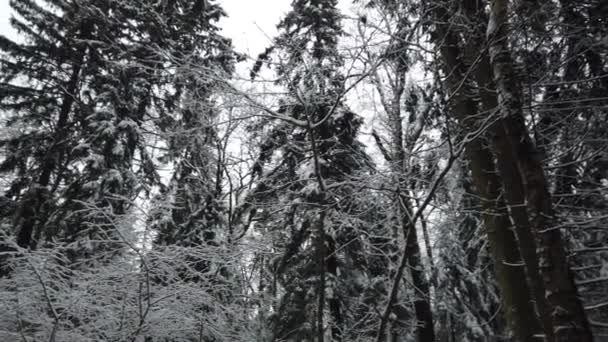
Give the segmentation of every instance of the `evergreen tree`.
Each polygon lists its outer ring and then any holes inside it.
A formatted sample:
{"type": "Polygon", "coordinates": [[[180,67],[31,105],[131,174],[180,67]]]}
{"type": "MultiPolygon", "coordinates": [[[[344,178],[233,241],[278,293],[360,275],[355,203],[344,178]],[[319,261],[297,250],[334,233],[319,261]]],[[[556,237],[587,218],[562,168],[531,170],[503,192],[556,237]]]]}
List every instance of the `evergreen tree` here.
{"type": "MultiPolygon", "coordinates": [[[[31,1],[14,1],[13,6],[25,21],[14,20],[15,27],[28,36],[25,44],[18,44],[3,38],[3,48],[7,53],[4,61],[3,108],[11,114],[7,124],[14,130],[12,136],[1,142],[7,153],[1,168],[13,178],[5,197],[21,204],[15,216],[16,243],[22,247],[35,247],[37,238],[60,239],[69,244],[83,239],[98,241],[118,239],[111,232],[117,223],[114,219],[125,215],[142,189],[148,189],[159,180],[152,157],[154,147],[144,132],[148,129],[165,129],[178,119],[173,111],[184,96],[186,86],[199,91],[210,84],[194,84],[191,76],[171,76],[173,69],[189,62],[213,72],[211,65],[220,65],[218,69],[229,69],[233,55],[224,52],[230,44],[208,23],[221,17],[221,9],[204,1],[145,4],[134,2],[111,3],[91,0],[86,2],[56,2],[42,7],[31,1]],[[189,13],[200,12],[202,16],[198,23],[189,13]],[[192,53],[205,52],[194,60],[192,53]],[[29,27],[39,27],[39,33],[29,27]]],[[[186,126],[194,119],[186,117],[186,126]]]]}
{"type": "Polygon", "coordinates": [[[352,178],[369,170],[369,161],[356,137],[362,120],[344,104],[344,78],[340,72],[343,61],[338,49],[338,40],[343,34],[336,0],[297,0],[292,3],[292,9],[278,26],[281,32],[273,47],[261,56],[254,70],[254,75],[273,52],[285,61],[276,67],[280,85],[287,87],[287,96],[281,100],[280,113],[303,124],[299,125],[263,120],[262,125],[272,124],[262,145],[256,168],[260,177],[255,199],[261,206],[265,234],[276,234],[280,237],[277,247],[282,255],[269,264],[278,282],[272,292],[282,294],[273,321],[274,338],[289,340],[323,340],[326,324],[334,340],[347,339],[352,318],[349,314],[352,288],[352,277],[359,272],[360,256],[355,252],[361,244],[357,231],[366,224],[355,215],[367,211],[352,197],[356,191],[352,178]],[[268,171],[262,172],[265,167],[273,167],[268,171]],[[269,204],[273,202],[278,203],[278,208],[269,204]],[[326,311],[330,320],[325,322],[326,311]]]}
{"type": "Polygon", "coordinates": [[[111,209],[119,214],[125,213],[123,199],[109,199],[113,197],[131,197],[134,187],[133,177],[128,169],[131,164],[133,146],[122,146],[120,136],[132,135],[134,126],[124,125],[127,114],[119,119],[116,115],[120,100],[129,103],[134,98],[117,98],[118,92],[112,92],[113,88],[97,93],[94,83],[97,78],[115,74],[107,68],[110,51],[114,42],[124,38],[115,18],[110,17],[109,4],[102,1],[38,3],[34,1],[12,1],[11,5],[20,18],[12,20],[13,25],[23,36],[24,43],[15,43],[2,36],[2,108],[8,116],[7,125],[11,134],[0,142],[5,156],[0,169],[12,179],[4,196],[17,203],[12,232],[18,245],[23,248],[36,248],[40,240],[64,239],[68,244],[88,235],[91,240],[106,240],[107,236],[89,234],[93,228],[82,220],[74,220],[75,227],[67,222],[68,217],[80,216],[73,211],[86,209],[75,200],[88,202],[92,206],[113,204],[111,209]],[[115,131],[120,122],[122,126],[121,132],[115,131]]]}
{"type": "MultiPolygon", "coordinates": [[[[196,319],[230,314],[217,309],[218,305],[227,306],[233,303],[237,289],[237,269],[231,266],[227,254],[236,253],[227,226],[228,213],[223,200],[225,165],[222,159],[224,146],[217,127],[220,111],[216,101],[220,95],[221,85],[230,78],[237,55],[233,52],[230,40],[220,35],[217,23],[224,15],[222,8],[214,2],[204,1],[175,1],[154,10],[166,20],[155,20],[152,16],[146,21],[150,36],[150,44],[155,46],[164,68],[176,71],[167,90],[171,101],[162,114],[168,118],[161,122],[159,129],[166,138],[167,152],[161,157],[173,170],[169,184],[161,186],[161,190],[152,203],[150,226],[155,234],[149,259],[151,265],[156,271],[155,280],[161,288],[178,284],[195,289],[200,288],[207,298],[193,298],[187,307],[193,310],[177,308],[177,312],[185,319],[196,319]],[[174,255],[168,261],[163,255],[174,255]],[[163,32],[153,36],[152,32],[163,32]]],[[[201,338],[206,341],[221,341],[221,332],[205,328],[206,324],[213,326],[218,322],[200,323],[201,334],[198,338],[193,335],[187,339],[201,338]]]]}
{"type": "Polygon", "coordinates": [[[534,70],[533,77],[523,77],[524,95],[530,105],[529,113],[534,119],[531,129],[535,142],[548,161],[547,176],[556,213],[556,224],[567,228],[562,231],[565,242],[569,245],[569,250],[576,251],[569,259],[579,281],[588,284],[579,288],[579,294],[585,304],[594,309],[587,311],[592,327],[599,334],[606,329],[600,324],[593,324],[591,321],[605,321],[606,317],[595,305],[605,301],[606,297],[598,294],[605,293],[608,282],[602,280],[601,265],[605,264],[606,256],[600,247],[607,237],[598,230],[606,211],[603,190],[597,186],[605,176],[606,165],[603,148],[596,143],[606,137],[606,101],[602,95],[608,88],[608,82],[604,76],[608,68],[605,57],[608,52],[605,44],[594,44],[607,34],[608,26],[602,20],[608,10],[605,3],[591,0],[577,2],[557,1],[550,7],[542,21],[547,26],[554,27],[559,39],[554,41],[547,32],[531,33],[519,32],[521,44],[514,45],[515,54],[525,58],[525,70],[534,70]]]}
{"type": "Polygon", "coordinates": [[[194,246],[207,243],[216,244],[216,234],[221,232],[225,214],[221,203],[222,183],[224,171],[218,150],[221,146],[216,126],[219,110],[214,100],[217,95],[221,82],[230,77],[236,57],[227,38],[218,35],[216,23],[224,13],[219,5],[202,1],[193,3],[185,2],[174,2],[172,7],[164,8],[159,12],[171,20],[157,23],[161,27],[150,27],[151,32],[164,32],[166,37],[151,36],[152,42],[168,59],[179,72],[173,80],[172,104],[166,110],[173,120],[161,127],[168,140],[168,151],[162,159],[175,164],[175,171],[169,185],[161,191],[159,211],[167,200],[171,202],[170,209],[156,219],[158,232],[155,244],[159,246],[170,245],[194,246]]]}

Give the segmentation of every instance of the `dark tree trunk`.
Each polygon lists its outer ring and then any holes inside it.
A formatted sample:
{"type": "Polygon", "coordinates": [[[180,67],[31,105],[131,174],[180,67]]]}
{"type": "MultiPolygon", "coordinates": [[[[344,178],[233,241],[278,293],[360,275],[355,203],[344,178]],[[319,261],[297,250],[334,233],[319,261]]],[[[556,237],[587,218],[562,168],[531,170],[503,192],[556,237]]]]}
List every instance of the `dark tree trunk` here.
{"type": "MultiPolygon", "coordinates": [[[[519,245],[512,231],[508,213],[500,196],[502,185],[494,170],[493,156],[480,137],[468,143],[465,149],[465,154],[469,162],[476,191],[481,200],[484,222],[501,292],[501,297],[507,322],[517,341],[539,341],[535,336],[541,333],[540,324],[535,314],[524,268],[521,264],[521,256],[519,252],[519,245]]],[[[458,120],[461,127],[465,132],[473,132],[480,128],[477,114],[479,107],[473,96],[474,91],[471,87],[471,80],[467,80],[468,66],[464,62],[465,54],[461,50],[458,37],[450,27],[448,13],[443,6],[433,6],[433,18],[436,22],[435,39],[440,48],[440,52],[447,77],[446,81],[452,101],[451,107],[458,120]]]]}
{"type": "Polygon", "coordinates": [[[410,272],[412,277],[412,282],[414,286],[414,306],[417,323],[417,329],[416,331],[419,342],[435,342],[435,337],[433,322],[433,317],[430,304],[430,288],[428,280],[425,273],[425,269],[422,261],[420,247],[418,241],[416,227],[409,221],[413,214],[410,207],[405,207],[406,214],[402,216],[403,232],[406,236],[406,250],[410,272]]]}
{"type": "MultiPolygon", "coordinates": [[[[573,274],[569,267],[559,229],[555,228],[552,204],[542,164],[542,156],[530,138],[525,122],[522,109],[522,95],[517,83],[508,41],[508,0],[492,0],[488,33],[489,48],[494,78],[496,82],[499,101],[499,108],[502,119],[501,123],[514,160],[505,160],[516,164],[521,177],[530,216],[530,222],[537,237],[540,272],[545,286],[547,301],[551,309],[555,338],[557,342],[576,341],[592,341],[593,339],[582,304],[578,296],[573,274]]],[[[504,179],[510,175],[501,173],[504,179]]],[[[508,192],[512,189],[504,188],[508,192]]]]}
{"type": "MultiPolygon", "coordinates": [[[[550,312],[545,299],[545,290],[538,269],[538,258],[536,254],[536,244],[527,214],[524,190],[522,185],[522,181],[516,166],[511,160],[515,159],[507,142],[504,129],[499,121],[489,128],[492,139],[491,143],[496,154],[496,168],[501,176],[502,186],[508,206],[508,211],[515,228],[521,255],[526,265],[526,272],[530,288],[532,289],[536,305],[547,341],[553,341],[553,329],[550,317],[550,312]]],[[[474,23],[472,37],[468,38],[466,45],[468,64],[474,66],[474,74],[481,102],[481,111],[485,113],[493,113],[498,107],[498,103],[489,58],[487,51],[479,48],[485,41],[485,33],[487,29],[487,16],[483,7],[484,2],[480,0],[469,0],[464,2],[465,11],[468,15],[469,19],[474,23]],[[479,61],[476,65],[473,60],[479,61]]]]}
{"type": "MultiPolygon", "coordinates": [[[[66,134],[69,122],[69,115],[76,97],[80,75],[87,46],[83,45],[78,50],[72,64],[72,72],[69,79],[66,84],[56,125],[52,143],[43,159],[39,176],[36,183],[32,185],[15,218],[20,223],[17,235],[17,244],[23,248],[35,248],[36,243],[33,239],[34,230],[39,229],[46,219],[44,212],[44,205],[47,200],[48,192],[47,188],[50,183],[52,174],[56,171],[59,156],[62,152],[61,144],[66,134]]],[[[86,25],[84,25],[81,34],[82,39],[87,39],[90,35],[90,28],[86,25]]]]}

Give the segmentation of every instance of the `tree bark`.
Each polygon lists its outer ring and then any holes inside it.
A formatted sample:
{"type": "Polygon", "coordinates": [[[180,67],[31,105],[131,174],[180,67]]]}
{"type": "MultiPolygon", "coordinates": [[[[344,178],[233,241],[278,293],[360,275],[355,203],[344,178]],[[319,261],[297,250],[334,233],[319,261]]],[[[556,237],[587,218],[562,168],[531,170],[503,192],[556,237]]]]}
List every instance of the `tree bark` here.
{"type": "MultiPolygon", "coordinates": [[[[414,304],[414,309],[417,322],[416,333],[419,342],[435,342],[435,336],[433,318],[430,301],[430,288],[421,256],[421,250],[418,240],[415,222],[412,222],[413,212],[411,204],[405,194],[406,189],[401,188],[407,183],[404,178],[408,171],[406,156],[406,149],[404,145],[404,135],[402,123],[401,103],[405,85],[405,73],[408,66],[404,64],[407,59],[398,54],[393,58],[394,70],[396,75],[392,88],[391,99],[384,98],[383,105],[388,117],[389,125],[392,156],[386,156],[392,167],[392,171],[398,180],[398,187],[394,202],[399,211],[400,221],[405,240],[405,251],[415,293],[414,304]]],[[[399,47],[397,51],[405,51],[405,47],[399,47]]],[[[403,44],[404,40],[399,39],[397,44],[403,44]]],[[[383,92],[379,87],[378,91],[383,92]]],[[[395,313],[401,311],[397,309],[395,313]]]]}
{"type": "Polygon", "coordinates": [[[430,289],[429,284],[422,261],[420,247],[418,241],[415,225],[410,221],[413,215],[411,208],[405,207],[402,214],[402,224],[406,226],[403,229],[406,236],[406,253],[408,253],[408,262],[415,294],[414,301],[414,306],[417,323],[416,331],[419,342],[435,342],[435,336],[433,322],[433,317],[430,304],[430,289]]]}
{"type": "MultiPolygon", "coordinates": [[[[396,204],[400,212],[402,228],[406,243],[405,248],[406,253],[415,293],[414,306],[417,323],[416,331],[419,342],[431,342],[435,341],[432,310],[430,304],[430,288],[428,280],[425,273],[425,268],[422,262],[420,246],[418,240],[415,222],[412,222],[413,212],[409,201],[403,193],[404,189],[398,189],[399,194],[396,198],[396,204]]],[[[392,113],[389,113],[391,124],[392,150],[395,151],[395,157],[392,164],[393,170],[396,174],[399,180],[399,187],[407,182],[402,178],[406,173],[406,155],[403,144],[403,131],[401,123],[401,111],[398,105],[401,99],[400,95],[394,97],[394,103],[392,113]]]]}
{"type": "MultiPolygon", "coordinates": [[[[516,166],[512,161],[516,158],[512,153],[507,141],[505,132],[500,121],[490,127],[491,142],[496,155],[496,168],[501,176],[502,186],[508,206],[508,211],[515,228],[521,255],[525,263],[528,282],[533,294],[540,320],[543,326],[543,330],[547,341],[554,341],[553,328],[550,316],[550,311],[545,299],[545,289],[539,273],[535,239],[531,228],[526,209],[525,196],[521,178],[516,166]]],[[[494,82],[492,78],[492,71],[487,50],[479,49],[485,42],[485,34],[487,27],[487,16],[484,10],[484,2],[480,0],[466,0],[463,5],[469,20],[474,23],[472,37],[465,37],[466,45],[467,64],[474,67],[474,75],[477,86],[477,92],[481,100],[481,112],[490,114],[494,112],[498,106],[494,82]]]]}
{"type": "MultiPolygon", "coordinates": [[[[530,216],[530,223],[537,237],[540,272],[545,286],[547,301],[550,307],[556,342],[577,341],[592,341],[593,339],[581,302],[578,297],[573,275],[569,267],[559,229],[555,228],[552,204],[542,164],[542,156],[530,138],[525,122],[522,107],[522,95],[517,83],[515,70],[509,48],[508,37],[508,0],[492,0],[487,36],[493,73],[497,88],[502,127],[516,165],[520,174],[530,216]]],[[[503,178],[509,175],[500,173],[503,178]]],[[[508,192],[512,189],[504,188],[508,192]]]]}
{"type": "MultiPolygon", "coordinates": [[[[479,137],[466,145],[465,154],[469,162],[475,187],[481,201],[484,222],[500,288],[504,311],[507,321],[516,341],[539,341],[537,337],[542,331],[534,311],[524,268],[521,262],[518,243],[512,231],[508,213],[500,196],[502,184],[496,174],[493,155],[479,137]]],[[[479,104],[473,99],[474,91],[471,80],[467,79],[467,66],[463,61],[464,55],[459,45],[459,39],[449,26],[448,13],[443,6],[434,6],[432,12],[436,25],[434,34],[447,76],[446,81],[451,101],[451,108],[464,132],[473,132],[479,128],[477,113],[479,104]]]]}
{"type": "MultiPolygon", "coordinates": [[[[87,47],[86,45],[82,45],[77,51],[76,55],[72,63],[72,70],[70,77],[66,83],[61,105],[56,124],[56,129],[53,135],[53,141],[42,161],[41,170],[36,183],[31,186],[25,200],[22,203],[15,219],[21,220],[18,231],[16,241],[19,246],[23,248],[35,248],[36,242],[32,238],[35,230],[39,225],[43,224],[44,215],[40,212],[44,210],[44,205],[47,200],[48,192],[47,186],[50,184],[52,173],[55,172],[58,156],[62,151],[60,145],[65,136],[69,120],[69,116],[71,109],[76,97],[75,93],[78,88],[78,83],[80,79],[80,73],[82,68],[87,47]]],[[[90,25],[84,25],[80,37],[86,40],[90,35],[90,25]]]]}
{"type": "Polygon", "coordinates": [[[319,216],[317,232],[318,230],[317,242],[318,244],[317,249],[317,253],[319,272],[318,297],[316,329],[317,337],[317,342],[323,342],[325,333],[324,328],[324,312],[326,292],[325,290],[326,284],[326,266],[325,239],[324,220],[325,216],[325,212],[322,211],[319,216]]]}

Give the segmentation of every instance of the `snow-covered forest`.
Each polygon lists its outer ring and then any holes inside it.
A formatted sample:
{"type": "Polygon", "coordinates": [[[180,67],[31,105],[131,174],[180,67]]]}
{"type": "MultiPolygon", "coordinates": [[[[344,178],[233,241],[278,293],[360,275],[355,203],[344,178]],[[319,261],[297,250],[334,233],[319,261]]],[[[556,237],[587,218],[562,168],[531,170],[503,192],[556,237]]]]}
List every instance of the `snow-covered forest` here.
{"type": "MultiPolygon", "coordinates": [[[[222,27],[231,14],[216,0],[10,0],[12,33],[0,32],[0,341],[19,342],[239,342],[409,342],[575,342],[608,341],[608,0],[292,0],[261,51],[245,51],[236,46],[222,27]]],[[[257,0],[260,9],[273,1],[257,0]]]]}

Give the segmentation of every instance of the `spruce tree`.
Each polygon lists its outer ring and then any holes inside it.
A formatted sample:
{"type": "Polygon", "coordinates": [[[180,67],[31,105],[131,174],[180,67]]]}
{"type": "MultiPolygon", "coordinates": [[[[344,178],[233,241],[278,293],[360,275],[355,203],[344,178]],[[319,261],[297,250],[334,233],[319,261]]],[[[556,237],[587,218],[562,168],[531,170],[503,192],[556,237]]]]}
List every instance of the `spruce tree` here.
{"type": "Polygon", "coordinates": [[[101,73],[103,59],[100,54],[107,45],[108,39],[119,38],[102,36],[109,32],[118,32],[107,19],[106,15],[109,9],[104,2],[89,1],[76,3],[62,1],[40,4],[35,1],[11,1],[12,8],[20,16],[12,19],[12,24],[22,36],[23,42],[18,44],[4,37],[0,38],[2,51],[2,98],[1,107],[7,116],[6,126],[11,134],[0,142],[5,154],[0,169],[10,180],[5,196],[16,204],[11,232],[15,237],[16,244],[23,248],[36,248],[40,240],[48,241],[64,234],[60,229],[66,227],[59,217],[67,217],[70,213],[64,209],[74,204],[69,192],[77,184],[90,186],[88,197],[95,192],[103,197],[113,181],[103,182],[104,175],[99,173],[87,182],[83,168],[90,169],[92,165],[109,172],[98,154],[92,151],[93,138],[82,134],[97,124],[93,118],[97,113],[103,111],[90,96],[90,78],[101,73]]]}
{"type": "Polygon", "coordinates": [[[369,161],[356,137],[362,120],[344,104],[345,81],[341,69],[343,61],[338,49],[338,40],[342,36],[341,17],[335,0],[297,0],[292,3],[292,9],[278,25],[280,33],[272,47],[262,54],[254,69],[253,76],[267,59],[275,55],[285,60],[275,68],[280,83],[288,90],[286,96],[280,100],[279,113],[304,124],[300,125],[268,119],[260,121],[260,127],[266,126],[266,133],[255,169],[259,178],[257,189],[253,197],[259,208],[260,228],[266,233],[280,237],[277,248],[281,255],[268,264],[276,280],[272,293],[279,294],[279,303],[272,320],[274,338],[289,340],[323,340],[327,325],[333,340],[348,340],[353,317],[351,310],[356,311],[353,297],[352,277],[360,271],[363,264],[359,254],[362,242],[357,233],[364,225],[364,220],[355,219],[357,212],[366,212],[358,201],[351,198],[357,189],[352,183],[354,177],[369,172],[369,161]]]}
{"type": "MultiPolygon", "coordinates": [[[[163,294],[182,288],[190,289],[184,297],[189,298],[187,306],[173,308],[176,315],[194,322],[222,316],[228,321],[220,324],[232,325],[235,332],[243,328],[229,315],[240,315],[240,312],[226,312],[218,307],[225,308],[234,301],[237,282],[236,269],[231,267],[227,254],[237,254],[227,227],[229,214],[223,198],[225,183],[224,142],[217,124],[221,115],[217,100],[221,96],[222,84],[230,79],[237,57],[229,39],[219,34],[218,21],[225,15],[218,3],[207,1],[178,1],[163,5],[156,10],[166,20],[160,21],[150,16],[146,28],[150,33],[150,42],[161,54],[156,57],[163,58],[163,67],[176,71],[167,90],[171,103],[164,107],[162,115],[167,118],[159,123],[159,129],[167,144],[167,152],[160,157],[172,170],[169,182],[160,186],[160,192],[153,200],[148,226],[155,234],[148,257],[149,267],[154,268],[154,283],[163,294]],[[152,32],[163,32],[154,36],[152,32]]],[[[209,327],[217,326],[219,322],[200,322],[200,338],[205,341],[221,340],[223,332],[209,327]]],[[[185,331],[182,335],[188,340],[197,338],[185,331]]]]}
{"type": "MultiPolygon", "coordinates": [[[[547,26],[554,26],[559,38],[555,40],[546,32],[521,32],[513,27],[514,32],[518,32],[520,44],[513,45],[514,54],[526,59],[525,70],[533,70],[532,76],[523,76],[524,96],[529,103],[528,114],[535,119],[530,127],[536,144],[547,159],[547,180],[549,184],[556,213],[556,223],[565,228],[562,233],[569,250],[574,251],[568,260],[578,280],[588,284],[579,288],[579,293],[585,305],[595,309],[586,312],[591,322],[605,321],[606,315],[594,305],[605,301],[608,282],[593,280],[602,278],[601,266],[607,261],[601,247],[606,241],[598,226],[606,212],[603,190],[596,186],[605,178],[606,158],[602,156],[604,147],[597,143],[606,137],[606,101],[603,95],[608,88],[608,81],[605,76],[608,66],[605,56],[608,52],[606,44],[598,44],[607,33],[608,27],[603,19],[608,12],[608,5],[603,1],[587,0],[577,2],[557,1],[540,21],[547,26]]],[[[590,323],[598,337],[605,329],[602,325],[590,323]]]]}
{"type": "Polygon", "coordinates": [[[173,7],[163,8],[160,12],[170,19],[163,23],[156,23],[161,27],[150,27],[150,32],[164,32],[166,36],[159,38],[151,35],[152,43],[158,45],[159,50],[166,54],[178,72],[172,83],[172,105],[165,110],[173,119],[160,127],[167,138],[168,151],[162,159],[175,164],[175,170],[169,185],[161,191],[157,230],[156,245],[173,245],[192,246],[207,243],[213,243],[225,220],[220,197],[222,193],[224,170],[218,148],[222,147],[216,125],[220,111],[215,101],[221,84],[229,78],[236,60],[236,55],[232,49],[230,40],[218,34],[217,21],[224,15],[220,5],[203,1],[193,3],[185,2],[173,3],[173,7]],[[163,201],[172,201],[169,210],[162,214],[162,205],[163,201]]]}

